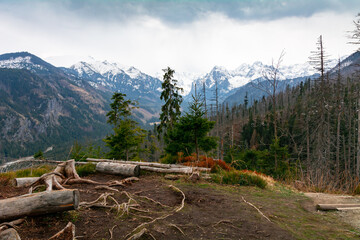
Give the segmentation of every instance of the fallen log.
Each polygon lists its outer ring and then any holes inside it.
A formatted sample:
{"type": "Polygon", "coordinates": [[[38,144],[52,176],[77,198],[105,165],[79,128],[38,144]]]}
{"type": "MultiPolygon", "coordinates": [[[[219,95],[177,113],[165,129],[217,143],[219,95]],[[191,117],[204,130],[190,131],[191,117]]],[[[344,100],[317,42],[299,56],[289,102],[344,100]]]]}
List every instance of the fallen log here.
{"type": "Polygon", "coordinates": [[[14,228],[10,228],[0,232],[0,240],[21,240],[21,239],[17,232],[14,228]]]}
{"type": "Polygon", "coordinates": [[[75,239],[75,225],[73,223],[69,222],[64,229],[63,229],[56,234],[49,238],[48,240],[71,240],[75,239]]]}
{"type": "Polygon", "coordinates": [[[79,190],[58,190],[60,191],[43,192],[31,194],[24,195],[16,197],[0,200],[0,221],[2,221],[19,218],[24,216],[39,215],[77,209],[79,205],[79,190]]]}
{"type": "Polygon", "coordinates": [[[169,168],[171,169],[160,168],[145,166],[141,166],[142,171],[143,170],[155,172],[162,173],[176,173],[187,174],[191,174],[193,171],[193,169],[189,167],[181,168],[169,168]]]}
{"type": "Polygon", "coordinates": [[[15,178],[15,186],[18,187],[25,187],[29,186],[35,182],[40,178],[38,177],[24,177],[22,178],[15,178]]]}
{"type": "Polygon", "coordinates": [[[337,210],[341,211],[346,210],[356,210],[360,209],[360,204],[319,204],[316,206],[317,210],[328,211],[334,210],[338,211],[337,210]]]}
{"type": "Polygon", "coordinates": [[[89,162],[106,162],[117,163],[126,164],[137,165],[141,166],[141,169],[144,169],[143,166],[158,168],[170,169],[179,168],[192,168],[193,170],[202,171],[211,171],[211,169],[210,168],[198,167],[194,167],[177,164],[165,164],[153,162],[143,162],[131,161],[117,160],[103,159],[87,158],[86,160],[89,162]]]}
{"type": "Polygon", "coordinates": [[[99,162],[96,166],[96,171],[99,172],[110,174],[120,175],[127,176],[136,176],[136,177],[140,175],[140,167],[139,165],[125,164],[116,163],[106,162],[99,162]]]}

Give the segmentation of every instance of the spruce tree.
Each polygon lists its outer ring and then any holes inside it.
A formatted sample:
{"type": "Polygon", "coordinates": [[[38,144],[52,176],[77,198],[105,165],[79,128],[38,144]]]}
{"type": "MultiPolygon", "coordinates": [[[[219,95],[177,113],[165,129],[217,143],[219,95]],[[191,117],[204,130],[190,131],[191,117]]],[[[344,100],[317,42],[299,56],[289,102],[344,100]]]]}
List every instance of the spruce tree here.
{"type": "Polygon", "coordinates": [[[130,119],[132,106],[130,105],[135,105],[135,103],[129,100],[125,100],[126,94],[118,93],[114,93],[112,98],[113,102],[110,104],[111,110],[107,114],[109,123],[114,125],[114,133],[108,136],[103,140],[110,149],[110,152],[107,154],[109,158],[124,159],[129,160],[130,154],[134,152],[138,152],[140,144],[142,143],[146,135],[146,131],[137,126],[137,124],[134,120],[130,119]]]}
{"type": "Polygon", "coordinates": [[[199,160],[199,151],[202,150],[205,152],[207,152],[217,147],[216,138],[207,135],[210,130],[214,127],[215,123],[214,121],[210,121],[205,117],[205,113],[202,102],[200,100],[199,96],[193,96],[193,101],[190,106],[188,111],[184,116],[180,117],[179,121],[173,125],[173,129],[169,131],[167,148],[166,146],[165,151],[175,156],[178,152],[182,152],[186,155],[190,155],[194,150],[197,156],[197,160],[199,160]]]}
{"type": "Polygon", "coordinates": [[[164,73],[162,87],[163,90],[161,94],[160,99],[165,101],[165,102],[161,109],[160,119],[160,123],[157,129],[159,136],[165,129],[165,136],[167,135],[167,131],[172,129],[173,126],[180,116],[181,115],[180,106],[182,102],[182,97],[179,92],[184,90],[177,86],[177,80],[173,79],[173,74],[174,76],[175,71],[169,67],[167,69],[163,69],[164,73]]]}

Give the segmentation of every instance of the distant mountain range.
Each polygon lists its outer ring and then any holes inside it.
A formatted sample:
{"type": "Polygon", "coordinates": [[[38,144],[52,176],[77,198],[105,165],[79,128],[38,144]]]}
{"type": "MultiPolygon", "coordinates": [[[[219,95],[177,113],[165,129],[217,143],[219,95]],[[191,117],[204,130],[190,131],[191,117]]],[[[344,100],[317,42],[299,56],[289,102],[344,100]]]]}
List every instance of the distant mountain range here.
{"type": "MultiPolygon", "coordinates": [[[[134,113],[136,119],[145,126],[151,123],[157,122],[162,103],[160,100],[162,76],[150,76],[133,67],[124,67],[118,64],[105,61],[101,62],[93,59],[77,63],[68,68],[56,67],[27,52],[0,54],[0,156],[22,156],[32,154],[40,149],[72,142],[76,139],[80,140],[86,138],[102,138],[112,129],[106,122],[106,116],[113,92],[118,91],[126,94],[129,99],[138,101],[139,107],[134,113]]],[[[202,92],[205,84],[205,91],[208,104],[213,103],[215,86],[218,85],[219,103],[238,104],[243,103],[246,92],[250,100],[260,99],[265,94],[253,88],[251,82],[255,80],[261,81],[263,72],[271,67],[256,61],[253,65],[243,64],[238,68],[232,71],[216,66],[208,74],[175,73],[175,78],[179,79],[179,85],[184,88],[184,97],[185,103],[191,101],[191,96],[195,91],[195,85],[198,92],[202,92]]],[[[297,85],[306,78],[313,78],[317,76],[311,65],[307,63],[302,65],[285,66],[281,68],[282,76],[281,88],[297,85]]],[[[351,66],[360,59],[357,52],[343,61],[343,69],[350,72],[351,66]]],[[[336,65],[336,60],[329,64],[331,68],[336,65]]]]}

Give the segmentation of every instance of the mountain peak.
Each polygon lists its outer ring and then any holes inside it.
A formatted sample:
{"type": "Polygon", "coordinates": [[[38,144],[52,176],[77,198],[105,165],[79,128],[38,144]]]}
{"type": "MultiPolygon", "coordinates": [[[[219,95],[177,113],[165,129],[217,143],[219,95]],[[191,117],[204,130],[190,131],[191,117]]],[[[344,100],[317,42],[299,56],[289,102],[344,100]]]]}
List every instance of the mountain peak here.
{"type": "Polygon", "coordinates": [[[212,72],[227,72],[227,69],[225,67],[216,65],[216,67],[215,65],[211,71],[212,72]]]}
{"type": "Polygon", "coordinates": [[[17,52],[15,53],[8,53],[0,55],[0,68],[26,69],[33,72],[47,72],[51,70],[53,70],[57,71],[57,68],[38,57],[28,52],[17,52]]]}

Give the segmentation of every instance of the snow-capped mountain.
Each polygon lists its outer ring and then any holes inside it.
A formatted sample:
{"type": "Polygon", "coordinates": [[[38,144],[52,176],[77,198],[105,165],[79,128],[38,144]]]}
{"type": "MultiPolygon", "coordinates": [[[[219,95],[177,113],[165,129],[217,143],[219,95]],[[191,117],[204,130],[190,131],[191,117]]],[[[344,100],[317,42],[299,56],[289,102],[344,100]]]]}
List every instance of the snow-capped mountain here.
{"type": "Polygon", "coordinates": [[[82,79],[88,82],[94,88],[104,92],[118,92],[125,93],[128,99],[139,102],[139,109],[134,110],[136,116],[144,123],[154,120],[157,121],[159,115],[161,104],[160,98],[161,86],[161,81],[158,79],[144,73],[134,67],[126,67],[122,65],[105,61],[98,61],[94,59],[91,59],[86,62],[82,61],[77,63],[68,68],[62,68],[63,71],[75,78],[82,79]]]}
{"type": "Polygon", "coordinates": [[[125,67],[119,64],[115,63],[111,63],[107,61],[98,61],[94,60],[90,62],[86,62],[82,61],[73,65],[69,69],[62,68],[68,73],[79,78],[87,79],[91,85],[95,88],[102,90],[118,91],[125,92],[136,92],[140,94],[148,94],[160,91],[161,84],[160,80],[144,73],[134,67],[125,67]]]}
{"type": "MultiPolygon", "coordinates": [[[[203,94],[205,84],[205,93],[208,103],[212,103],[215,98],[215,93],[216,85],[217,83],[219,103],[222,103],[227,98],[239,90],[240,88],[253,81],[261,81],[266,73],[272,69],[272,66],[266,65],[259,61],[257,61],[252,64],[242,64],[237,68],[233,70],[228,70],[224,67],[216,66],[207,74],[193,81],[189,93],[185,98],[185,102],[191,101],[192,96],[195,92],[195,85],[199,93],[203,94]]],[[[279,70],[279,80],[291,80],[296,79],[296,81],[287,81],[291,86],[301,82],[300,79],[308,77],[312,78],[316,76],[317,73],[315,69],[310,63],[307,62],[303,64],[297,64],[285,66],[281,66],[279,70]]],[[[332,69],[338,62],[338,60],[332,60],[327,63],[327,68],[332,69]]]]}
{"type": "Polygon", "coordinates": [[[58,72],[58,69],[54,66],[44,61],[38,57],[27,52],[20,52],[16,53],[12,53],[4,54],[0,55],[0,68],[17,69],[24,69],[28,70],[33,73],[41,73],[41,74],[53,72],[58,72]]]}

